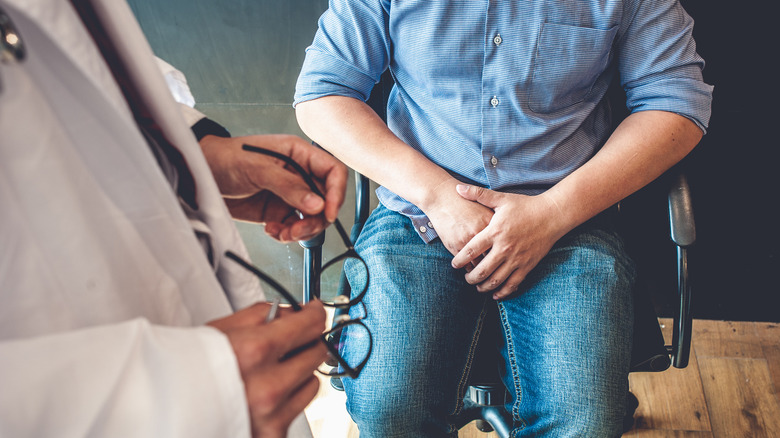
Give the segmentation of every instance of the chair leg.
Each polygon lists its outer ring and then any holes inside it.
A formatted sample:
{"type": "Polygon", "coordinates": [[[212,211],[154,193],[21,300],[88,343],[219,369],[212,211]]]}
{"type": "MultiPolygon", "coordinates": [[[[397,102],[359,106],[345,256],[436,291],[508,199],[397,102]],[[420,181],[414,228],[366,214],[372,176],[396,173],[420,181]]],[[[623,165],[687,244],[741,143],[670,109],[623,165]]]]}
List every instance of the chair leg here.
{"type": "Polygon", "coordinates": [[[464,401],[466,405],[464,409],[463,416],[464,425],[473,420],[476,420],[475,425],[477,429],[483,432],[495,432],[499,438],[508,438],[511,431],[511,421],[503,407],[503,403],[505,396],[505,389],[501,383],[496,384],[476,385],[470,386],[467,390],[466,397],[464,401]]]}
{"type": "Polygon", "coordinates": [[[487,433],[491,432],[494,430],[490,423],[484,420],[480,419],[479,419],[475,421],[475,425],[478,430],[482,432],[487,433]]]}
{"type": "Polygon", "coordinates": [[[639,404],[637,397],[632,393],[628,391],[626,401],[626,412],[624,416],[623,423],[623,433],[627,432],[633,428],[634,424],[634,415],[639,404]]]}
{"type": "Polygon", "coordinates": [[[343,383],[340,377],[335,377],[335,376],[330,378],[330,384],[332,388],[338,391],[344,391],[344,388],[343,383]]]}

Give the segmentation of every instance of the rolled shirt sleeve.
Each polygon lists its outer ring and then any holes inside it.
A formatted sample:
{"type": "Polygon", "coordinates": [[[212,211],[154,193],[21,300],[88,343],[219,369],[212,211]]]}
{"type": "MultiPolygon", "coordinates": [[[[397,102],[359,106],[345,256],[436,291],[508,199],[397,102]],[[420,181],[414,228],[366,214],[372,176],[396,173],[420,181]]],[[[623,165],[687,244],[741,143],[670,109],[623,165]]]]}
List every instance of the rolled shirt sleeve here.
{"type": "Polygon", "coordinates": [[[618,65],[622,86],[626,90],[627,106],[631,112],[654,110],[672,112],[689,118],[705,132],[710,120],[713,87],[703,81],[704,60],[697,52],[692,33],[694,21],[677,1],[647,2],[633,0],[627,3],[633,16],[627,23],[625,32],[620,35],[616,46],[618,65]]]}
{"type": "Polygon", "coordinates": [[[367,100],[374,85],[378,82],[383,71],[388,67],[390,55],[386,18],[384,12],[385,2],[378,1],[343,1],[331,2],[330,8],[320,17],[318,30],[311,45],[306,50],[306,56],[297,82],[293,105],[329,95],[337,95],[356,98],[363,101],[367,100]]]}

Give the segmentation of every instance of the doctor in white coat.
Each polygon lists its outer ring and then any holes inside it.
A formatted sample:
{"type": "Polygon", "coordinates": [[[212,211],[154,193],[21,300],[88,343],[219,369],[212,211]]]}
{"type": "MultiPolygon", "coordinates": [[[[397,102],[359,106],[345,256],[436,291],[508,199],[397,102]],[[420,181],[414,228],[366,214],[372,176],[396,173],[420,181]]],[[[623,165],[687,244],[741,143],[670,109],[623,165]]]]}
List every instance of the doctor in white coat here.
{"type": "MultiPolygon", "coordinates": [[[[200,146],[171,95],[132,13],[122,0],[0,0],[0,319],[0,437],[207,437],[286,436],[307,436],[307,428],[300,413],[318,391],[313,371],[326,355],[321,344],[279,364],[278,358],[284,353],[319,336],[324,328],[325,313],[316,300],[297,313],[286,312],[270,323],[263,322],[268,311],[258,281],[223,255],[229,250],[248,258],[230,215],[266,224],[266,232],[282,241],[305,239],[321,231],[336,215],[344,196],[346,169],[333,158],[294,136],[257,136],[233,139],[202,132],[200,146]],[[300,178],[266,157],[241,151],[240,145],[247,142],[291,155],[321,182],[327,193],[324,201],[313,196],[300,178]],[[153,135],[138,128],[141,120],[151,119],[153,135]],[[303,220],[287,214],[295,208],[307,214],[303,220]]],[[[203,116],[191,111],[187,115],[191,123],[203,116]]]]}

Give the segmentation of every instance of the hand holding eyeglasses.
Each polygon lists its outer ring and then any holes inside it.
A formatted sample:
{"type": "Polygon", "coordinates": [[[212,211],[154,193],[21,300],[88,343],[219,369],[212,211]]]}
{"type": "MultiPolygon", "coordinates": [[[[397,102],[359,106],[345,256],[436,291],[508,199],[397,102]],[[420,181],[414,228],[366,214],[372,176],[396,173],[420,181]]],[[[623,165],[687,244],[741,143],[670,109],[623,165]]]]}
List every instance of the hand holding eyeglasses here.
{"type": "Polygon", "coordinates": [[[259,303],[221,319],[212,321],[208,325],[222,331],[228,338],[235,353],[244,385],[251,418],[253,436],[285,437],[287,430],[296,416],[300,414],[317,394],[319,383],[313,371],[328,357],[328,351],[324,344],[318,341],[325,326],[326,314],[321,302],[314,301],[295,311],[288,308],[279,308],[277,317],[267,324],[266,320],[272,305],[265,303],[259,303]],[[299,351],[285,360],[280,362],[279,358],[288,355],[292,351],[299,351]]]}
{"type": "MultiPolygon", "coordinates": [[[[339,220],[335,219],[333,223],[346,248],[345,252],[333,258],[322,266],[314,275],[321,278],[323,272],[332,267],[339,267],[341,262],[348,263],[362,272],[362,283],[352,285],[354,293],[352,297],[337,296],[335,302],[323,304],[336,308],[357,310],[351,318],[346,315],[338,317],[331,328],[319,338],[329,351],[331,360],[327,362],[328,369],[318,368],[321,373],[334,376],[346,376],[357,378],[370,357],[373,344],[372,335],[362,320],[368,315],[362,300],[368,288],[369,276],[367,265],[355,250],[349,237],[339,220]],[[354,341],[352,346],[356,346],[346,358],[341,355],[341,341],[342,332],[348,332],[354,341]]],[[[229,250],[225,255],[255,275],[278,292],[290,305],[293,311],[300,311],[301,307],[285,287],[250,263],[229,250]]],[[[301,176],[314,194],[324,197],[320,189],[303,167],[291,158],[281,153],[245,144],[243,150],[269,156],[280,160],[301,176]]],[[[307,344],[286,354],[281,360],[285,360],[312,346],[307,344]]]]}
{"type": "Polygon", "coordinates": [[[344,200],[347,177],[346,167],[331,155],[296,136],[288,135],[259,135],[231,138],[225,138],[209,135],[202,138],[200,144],[231,214],[235,219],[264,224],[266,233],[275,239],[284,242],[307,240],[317,235],[336,219],[339,210],[344,200]],[[320,184],[321,196],[312,192],[299,173],[291,170],[286,162],[267,155],[246,153],[242,148],[244,143],[289,157],[297,163],[320,184]],[[302,217],[292,214],[295,210],[304,213],[302,217]]]}

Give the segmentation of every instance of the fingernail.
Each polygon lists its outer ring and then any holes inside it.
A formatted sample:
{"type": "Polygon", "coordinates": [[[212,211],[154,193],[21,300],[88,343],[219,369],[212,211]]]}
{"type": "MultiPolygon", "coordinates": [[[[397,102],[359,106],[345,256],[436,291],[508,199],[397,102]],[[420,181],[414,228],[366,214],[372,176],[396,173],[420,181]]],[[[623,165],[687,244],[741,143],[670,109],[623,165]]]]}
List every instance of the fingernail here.
{"type": "Polygon", "coordinates": [[[308,193],[303,200],[303,205],[309,210],[317,210],[321,208],[324,203],[323,199],[315,194],[311,193],[308,193]]]}

